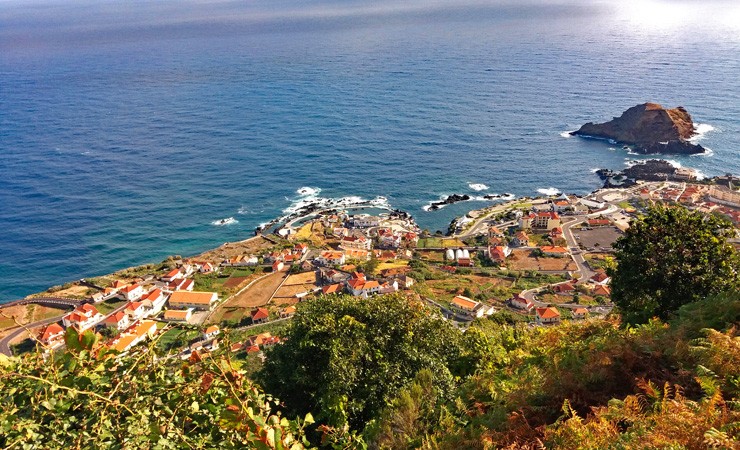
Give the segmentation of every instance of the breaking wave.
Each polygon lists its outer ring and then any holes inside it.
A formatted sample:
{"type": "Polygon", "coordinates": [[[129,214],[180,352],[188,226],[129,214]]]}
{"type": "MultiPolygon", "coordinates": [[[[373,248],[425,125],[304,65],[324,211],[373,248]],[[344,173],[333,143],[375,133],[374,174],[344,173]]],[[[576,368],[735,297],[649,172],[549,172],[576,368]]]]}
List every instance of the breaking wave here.
{"type": "Polygon", "coordinates": [[[545,188],[537,189],[537,192],[546,196],[553,196],[561,194],[561,191],[557,189],[552,187],[547,187],[549,188],[545,188]]]}
{"type": "Polygon", "coordinates": [[[234,224],[238,223],[238,220],[237,220],[232,217],[222,219],[214,221],[210,223],[215,226],[225,226],[234,224]]]}

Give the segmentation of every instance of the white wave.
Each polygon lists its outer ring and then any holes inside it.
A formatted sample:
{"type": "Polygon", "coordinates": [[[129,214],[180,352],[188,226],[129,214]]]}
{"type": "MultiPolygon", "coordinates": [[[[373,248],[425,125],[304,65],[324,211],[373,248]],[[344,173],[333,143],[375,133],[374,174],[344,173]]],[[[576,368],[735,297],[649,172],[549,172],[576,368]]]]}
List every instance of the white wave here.
{"type": "Polygon", "coordinates": [[[479,191],[488,190],[489,188],[487,185],[479,183],[469,183],[468,185],[470,189],[477,191],[479,191]]]}
{"type": "Polygon", "coordinates": [[[641,163],[640,161],[627,158],[625,158],[625,163],[624,163],[628,168],[636,165],[641,163]]]}
{"type": "Polygon", "coordinates": [[[249,210],[244,206],[242,206],[238,209],[237,213],[241,215],[248,214],[249,210]]]}
{"type": "Polygon", "coordinates": [[[691,157],[706,157],[714,155],[714,151],[711,149],[707,147],[702,147],[706,150],[702,153],[698,153],[689,155],[691,157]]]}
{"type": "Polygon", "coordinates": [[[691,142],[696,142],[702,139],[708,133],[715,130],[715,127],[709,124],[695,124],[695,135],[688,140],[691,142]]]}
{"type": "Polygon", "coordinates": [[[238,223],[238,220],[237,220],[232,217],[227,218],[214,221],[210,223],[215,226],[224,226],[238,223]]]}
{"type": "Polygon", "coordinates": [[[615,151],[618,150],[614,147],[609,147],[608,150],[613,151],[615,151]]]}
{"type": "Polygon", "coordinates": [[[595,168],[591,168],[590,171],[591,173],[595,173],[599,171],[601,169],[595,168]]]}
{"type": "Polygon", "coordinates": [[[573,131],[564,131],[560,133],[560,136],[564,138],[570,138],[574,136],[570,133],[573,131]]]}
{"type": "Polygon", "coordinates": [[[682,164],[679,162],[675,160],[666,159],[665,161],[672,165],[675,168],[682,168],[682,164]]]}
{"type": "MultiPolygon", "coordinates": [[[[471,196],[466,200],[462,200],[456,203],[468,202],[473,201],[487,202],[508,201],[516,199],[516,195],[509,193],[502,194],[487,194],[484,196],[471,196]]],[[[443,201],[448,198],[450,194],[439,195],[441,196],[436,200],[432,200],[420,208],[424,211],[430,211],[433,204],[443,201]]],[[[435,210],[439,210],[449,205],[448,204],[438,204],[435,210]]]]}
{"type": "Polygon", "coordinates": [[[299,195],[308,197],[309,196],[316,196],[321,192],[321,188],[304,186],[300,188],[295,192],[299,195]]]}
{"type": "Polygon", "coordinates": [[[368,200],[358,196],[350,196],[338,198],[329,198],[316,196],[320,189],[316,188],[316,193],[309,195],[303,194],[298,198],[293,200],[292,204],[283,210],[284,215],[276,220],[279,222],[285,221],[308,213],[312,210],[331,209],[344,209],[356,207],[370,206],[385,209],[392,209],[386,197],[378,196],[372,199],[368,200]]]}
{"type": "Polygon", "coordinates": [[[617,143],[617,141],[613,139],[608,139],[608,143],[612,145],[616,145],[617,143]]]}
{"type": "Polygon", "coordinates": [[[561,191],[557,189],[552,187],[547,187],[549,188],[542,188],[537,190],[538,193],[548,196],[553,196],[557,195],[561,193],[561,191]]]}

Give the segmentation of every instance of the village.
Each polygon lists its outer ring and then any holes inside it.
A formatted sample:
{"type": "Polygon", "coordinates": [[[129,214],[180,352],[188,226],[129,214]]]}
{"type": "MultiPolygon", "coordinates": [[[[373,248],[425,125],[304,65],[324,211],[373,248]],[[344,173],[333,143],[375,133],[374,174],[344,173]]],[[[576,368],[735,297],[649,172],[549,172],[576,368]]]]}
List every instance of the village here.
{"type": "Polygon", "coordinates": [[[301,305],[323,295],[348,294],[362,301],[375,295],[396,294],[423,301],[434,311],[464,330],[470,323],[500,313],[512,320],[535,326],[553,326],[565,320],[596,320],[612,310],[609,268],[612,263],[612,244],[626,231],[632,219],[652,203],[678,203],[709,214],[721,214],[740,226],[740,193],[729,186],[667,181],[640,183],[629,188],[603,189],[586,196],[562,195],[536,199],[520,198],[473,211],[455,221],[448,236],[420,229],[408,213],[394,211],[326,210],[286,223],[271,233],[232,243],[190,258],[172,257],[159,264],[128,269],[106,276],[80,280],[4,306],[0,350],[7,354],[37,349],[49,353],[64,347],[68,328],[80,335],[89,329],[98,334],[100,344],[123,355],[133,347],[147,342],[174,357],[203,357],[220,349],[249,357],[265,358],[263,350],[280,343],[280,331],[301,305]],[[60,309],[74,307],[69,313],[60,309]],[[34,314],[11,314],[30,311],[34,314]]]}

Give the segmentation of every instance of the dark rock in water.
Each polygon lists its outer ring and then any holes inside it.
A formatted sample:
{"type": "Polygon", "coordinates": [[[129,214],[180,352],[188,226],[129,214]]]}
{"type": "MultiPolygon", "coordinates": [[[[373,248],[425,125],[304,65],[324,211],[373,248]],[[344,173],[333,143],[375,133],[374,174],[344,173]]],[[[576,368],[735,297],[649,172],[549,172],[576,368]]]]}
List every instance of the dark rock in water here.
{"type": "Polygon", "coordinates": [[[637,180],[648,181],[654,181],[677,180],[683,181],[691,179],[695,177],[695,172],[691,169],[680,169],[675,167],[670,163],[664,160],[651,159],[642,161],[633,161],[631,166],[619,172],[615,172],[608,169],[601,169],[596,172],[599,177],[604,181],[604,188],[619,187],[627,187],[635,185],[637,180]]]}
{"type": "Polygon", "coordinates": [[[666,109],[656,103],[647,103],[627,109],[621,116],[608,122],[599,124],[588,123],[570,134],[575,135],[606,139],[633,146],[634,151],[646,154],[659,153],[686,154],[704,153],[705,149],[700,145],[688,141],[696,132],[691,116],[683,107],[672,109],[666,109]]]}
{"type": "Polygon", "coordinates": [[[454,194],[449,196],[443,200],[438,202],[434,202],[430,205],[429,210],[438,210],[442,206],[456,203],[458,202],[470,200],[470,196],[465,194],[466,195],[462,195],[454,194]]]}

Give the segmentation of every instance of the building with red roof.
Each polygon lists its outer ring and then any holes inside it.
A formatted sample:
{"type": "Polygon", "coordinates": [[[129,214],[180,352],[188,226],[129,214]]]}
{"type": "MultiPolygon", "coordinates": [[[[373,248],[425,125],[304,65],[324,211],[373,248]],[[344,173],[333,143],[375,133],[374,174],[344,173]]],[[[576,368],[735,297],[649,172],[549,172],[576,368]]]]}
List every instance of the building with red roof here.
{"type": "Polygon", "coordinates": [[[536,308],[536,314],[535,318],[537,323],[541,325],[544,324],[550,324],[559,323],[561,316],[558,310],[554,307],[547,307],[543,308],[536,308]]]}

